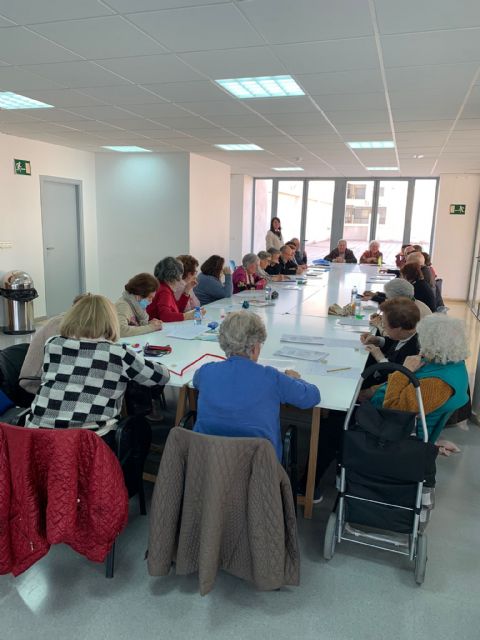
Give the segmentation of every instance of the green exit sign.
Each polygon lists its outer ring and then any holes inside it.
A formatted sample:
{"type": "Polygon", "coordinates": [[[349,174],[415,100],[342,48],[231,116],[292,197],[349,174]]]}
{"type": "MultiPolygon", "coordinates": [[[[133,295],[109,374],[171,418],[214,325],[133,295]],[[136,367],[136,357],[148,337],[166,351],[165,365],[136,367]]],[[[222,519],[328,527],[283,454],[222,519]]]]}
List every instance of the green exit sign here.
{"type": "Polygon", "coordinates": [[[22,160],[18,159],[14,159],[14,170],[15,174],[22,175],[31,175],[31,166],[30,161],[22,160]]]}
{"type": "Polygon", "coordinates": [[[464,204],[451,204],[450,207],[450,214],[453,215],[465,215],[466,211],[466,205],[464,204]]]}

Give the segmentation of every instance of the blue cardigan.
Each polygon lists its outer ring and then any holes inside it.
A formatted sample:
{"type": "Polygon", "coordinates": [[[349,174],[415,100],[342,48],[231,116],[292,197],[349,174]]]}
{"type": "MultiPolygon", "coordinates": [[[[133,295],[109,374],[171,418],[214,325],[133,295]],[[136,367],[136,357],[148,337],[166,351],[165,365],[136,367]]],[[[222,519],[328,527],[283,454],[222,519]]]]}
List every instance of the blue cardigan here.
{"type": "Polygon", "coordinates": [[[216,277],[199,273],[197,277],[198,283],[194,289],[194,292],[202,305],[210,303],[222,298],[231,297],[233,288],[231,274],[225,274],[225,285],[216,277]]]}
{"type": "Polygon", "coordinates": [[[302,409],[313,407],[320,402],[320,392],[316,386],[301,380],[294,379],[269,366],[263,366],[241,356],[232,356],[226,360],[218,363],[207,363],[194,373],[193,386],[199,391],[197,420],[193,431],[213,435],[240,437],[259,437],[268,439],[273,445],[279,459],[282,459],[282,444],[280,428],[280,404],[287,403],[302,409]]]}

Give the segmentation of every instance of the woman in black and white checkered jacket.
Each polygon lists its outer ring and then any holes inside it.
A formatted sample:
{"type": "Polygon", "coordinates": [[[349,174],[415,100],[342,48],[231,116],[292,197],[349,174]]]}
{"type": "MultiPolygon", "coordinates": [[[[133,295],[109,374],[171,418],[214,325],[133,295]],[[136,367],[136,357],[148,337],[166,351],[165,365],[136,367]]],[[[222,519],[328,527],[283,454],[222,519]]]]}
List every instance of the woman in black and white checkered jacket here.
{"type": "Polygon", "coordinates": [[[114,307],[108,299],[99,295],[87,295],[67,312],[60,326],[60,335],[49,339],[45,346],[44,360],[41,385],[32,404],[31,413],[25,425],[29,427],[52,428],[87,428],[95,430],[101,437],[115,429],[120,415],[123,397],[129,380],[147,386],[165,385],[169,378],[168,369],[161,364],[147,361],[128,347],[116,343],[120,334],[118,318],[114,307]]]}

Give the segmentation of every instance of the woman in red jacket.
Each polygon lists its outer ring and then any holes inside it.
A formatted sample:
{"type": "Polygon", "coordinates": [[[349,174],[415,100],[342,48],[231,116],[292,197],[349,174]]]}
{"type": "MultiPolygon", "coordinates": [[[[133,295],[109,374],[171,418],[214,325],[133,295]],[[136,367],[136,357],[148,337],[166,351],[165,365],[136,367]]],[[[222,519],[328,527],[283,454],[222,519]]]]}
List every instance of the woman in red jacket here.
{"type": "MultiPolygon", "coordinates": [[[[173,257],[166,257],[155,266],[154,274],[159,282],[159,287],[152,302],[146,309],[150,319],[156,318],[165,322],[174,322],[193,319],[194,315],[194,310],[185,311],[190,299],[190,293],[195,284],[194,280],[186,284],[183,294],[177,300],[175,297],[175,292],[179,284],[182,280],[184,269],[182,263],[177,260],[173,257]]],[[[202,316],[206,311],[202,309],[202,316]]]]}

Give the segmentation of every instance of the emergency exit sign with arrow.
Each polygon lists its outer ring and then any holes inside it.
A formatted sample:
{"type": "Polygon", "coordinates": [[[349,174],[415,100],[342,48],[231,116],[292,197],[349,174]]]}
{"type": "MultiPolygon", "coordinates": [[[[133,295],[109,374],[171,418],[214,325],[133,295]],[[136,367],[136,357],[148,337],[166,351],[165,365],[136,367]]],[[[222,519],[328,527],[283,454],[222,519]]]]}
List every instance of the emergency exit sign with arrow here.
{"type": "Polygon", "coordinates": [[[453,215],[453,214],[458,215],[465,215],[466,211],[466,205],[464,204],[451,204],[450,207],[450,214],[453,215]]]}

